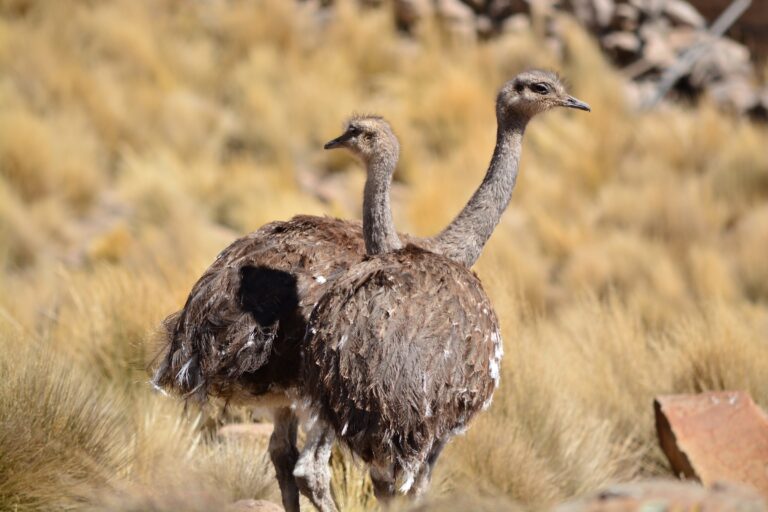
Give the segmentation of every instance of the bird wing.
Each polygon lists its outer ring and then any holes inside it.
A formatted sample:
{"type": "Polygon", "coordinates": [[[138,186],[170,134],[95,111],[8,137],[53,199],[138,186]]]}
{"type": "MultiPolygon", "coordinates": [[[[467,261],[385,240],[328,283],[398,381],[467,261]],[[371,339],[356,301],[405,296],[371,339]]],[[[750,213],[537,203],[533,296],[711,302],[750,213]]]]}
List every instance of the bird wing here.
{"type": "Polygon", "coordinates": [[[298,374],[299,343],[305,331],[307,317],[328,284],[351,265],[363,258],[364,250],[360,223],[322,217],[298,216],[288,221],[271,223],[235,241],[222,251],[193,287],[183,308],[164,320],[161,336],[164,352],[154,379],[156,384],[181,394],[196,393],[201,399],[210,394],[228,397],[243,381],[242,376],[253,373],[245,381],[254,393],[266,391],[272,385],[291,385],[298,374]]]}

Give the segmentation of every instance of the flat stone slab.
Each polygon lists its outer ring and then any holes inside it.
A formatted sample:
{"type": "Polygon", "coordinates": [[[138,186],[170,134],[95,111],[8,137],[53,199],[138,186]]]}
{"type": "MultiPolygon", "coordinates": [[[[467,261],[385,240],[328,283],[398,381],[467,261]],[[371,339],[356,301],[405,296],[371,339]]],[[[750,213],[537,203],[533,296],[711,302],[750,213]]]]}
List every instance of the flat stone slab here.
{"type": "Polygon", "coordinates": [[[675,480],[662,480],[659,479],[613,485],[595,493],[562,504],[554,508],[552,512],[765,512],[768,508],[764,499],[753,489],[736,484],[717,483],[708,489],[694,482],[682,482],[675,480]]]}
{"type": "Polygon", "coordinates": [[[753,401],[748,393],[740,391],[710,392],[692,395],[670,395],[657,397],[654,402],[657,431],[661,447],[677,475],[696,479],[707,485],[720,481],[729,481],[749,484],[759,491],[764,497],[768,497],[768,417],[753,401]]]}

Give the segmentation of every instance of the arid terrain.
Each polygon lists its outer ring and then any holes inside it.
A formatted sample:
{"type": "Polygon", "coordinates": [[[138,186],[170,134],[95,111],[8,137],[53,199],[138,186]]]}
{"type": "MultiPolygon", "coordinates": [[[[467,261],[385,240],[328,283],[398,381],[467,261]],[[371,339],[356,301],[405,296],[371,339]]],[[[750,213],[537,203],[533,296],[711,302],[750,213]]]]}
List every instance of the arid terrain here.
{"type": "MultiPolygon", "coordinates": [[[[152,338],[161,319],[180,307],[196,278],[231,240],[269,221],[303,213],[360,218],[364,172],[347,154],[321,150],[351,112],[376,112],[389,118],[403,145],[392,205],[400,230],[428,236],[443,227],[466,201],[486,170],[495,140],[494,96],[500,84],[528,66],[555,69],[569,80],[572,93],[592,105],[593,113],[554,111],[534,120],[526,133],[519,181],[509,208],[476,267],[501,319],[505,346],[501,385],[491,408],[447,448],[437,467],[426,509],[537,510],[612,482],[672,474],[656,440],[652,403],[655,394],[730,389],[748,390],[761,407],[768,407],[768,128],[720,112],[704,99],[698,106],[666,104],[640,115],[626,105],[622,81],[587,34],[564,17],[565,56],[554,57],[531,31],[474,44],[453,44],[433,26],[410,38],[397,33],[385,10],[363,10],[344,0],[320,16],[307,4],[286,1],[78,0],[0,0],[0,510],[216,510],[243,497],[280,501],[264,438],[220,440],[213,422],[242,420],[248,413],[236,409],[216,420],[151,390],[146,369],[158,351],[152,338]]],[[[368,510],[376,503],[362,470],[339,452],[333,458],[336,497],[343,510],[368,510]]]]}

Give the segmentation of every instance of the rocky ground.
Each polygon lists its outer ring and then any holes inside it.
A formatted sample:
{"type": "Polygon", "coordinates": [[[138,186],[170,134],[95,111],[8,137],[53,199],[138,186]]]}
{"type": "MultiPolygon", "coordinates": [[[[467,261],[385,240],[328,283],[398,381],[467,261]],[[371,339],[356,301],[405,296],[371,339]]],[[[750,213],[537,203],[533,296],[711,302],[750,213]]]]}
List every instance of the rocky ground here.
{"type": "MultiPolygon", "coordinates": [[[[690,64],[682,66],[672,84],[674,97],[693,100],[706,96],[726,110],[764,121],[768,120],[768,87],[761,80],[755,62],[765,58],[759,53],[768,49],[768,38],[762,34],[768,25],[768,7],[757,5],[736,20],[739,35],[751,46],[753,53],[744,43],[728,37],[709,33],[708,26],[731,2],[724,0],[711,0],[704,2],[707,18],[691,3],[680,0],[393,0],[393,14],[399,27],[406,32],[415,33],[425,22],[436,21],[454,38],[465,41],[489,38],[533,28],[539,30],[551,50],[562,52],[562,38],[557,16],[564,12],[572,15],[592,32],[602,49],[622,71],[627,80],[627,90],[630,100],[639,108],[651,108],[663,93],[662,88],[663,77],[674,68],[680,68],[681,57],[689,53],[690,64]]],[[[372,6],[390,5],[379,0],[360,0],[372,6]]]]}

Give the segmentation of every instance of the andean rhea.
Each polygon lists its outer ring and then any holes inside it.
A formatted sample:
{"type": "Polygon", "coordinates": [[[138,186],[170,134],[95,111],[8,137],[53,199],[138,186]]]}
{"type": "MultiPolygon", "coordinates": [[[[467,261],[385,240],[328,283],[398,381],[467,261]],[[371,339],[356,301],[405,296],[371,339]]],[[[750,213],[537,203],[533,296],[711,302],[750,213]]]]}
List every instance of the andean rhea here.
{"type": "MultiPolygon", "coordinates": [[[[503,87],[497,98],[498,138],[488,176],[459,218],[472,219],[458,230],[453,225],[444,232],[442,256],[410,244],[402,249],[390,216],[381,214],[377,223],[363,221],[364,238],[385,241],[377,245],[366,244],[367,257],[332,283],[311,313],[307,338],[303,344],[302,389],[310,415],[308,438],[294,473],[302,490],[321,511],[336,510],[330,495],[328,457],[335,436],[370,466],[376,497],[386,501],[398,491],[418,497],[427,488],[433,467],[444,445],[458,432],[462,432],[475,414],[488,406],[499,381],[503,349],[496,316],[478,278],[464,265],[475,258],[497,221],[509,187],[487,187],[487,183],[514,183],[515,172],[510,173],[504,163],[519,159],[521,137],[529,120],[535,115],[558,105],[589,111],[589,106],[567,95],[560,81],[552,74],[534,71],[519,75],[503,87]]],[[[345,135],[325,147],[345,147],[359,154],[356,140],[345,135]]],[[[369,182],[384,178],[368,175],[369,182]]]]}

